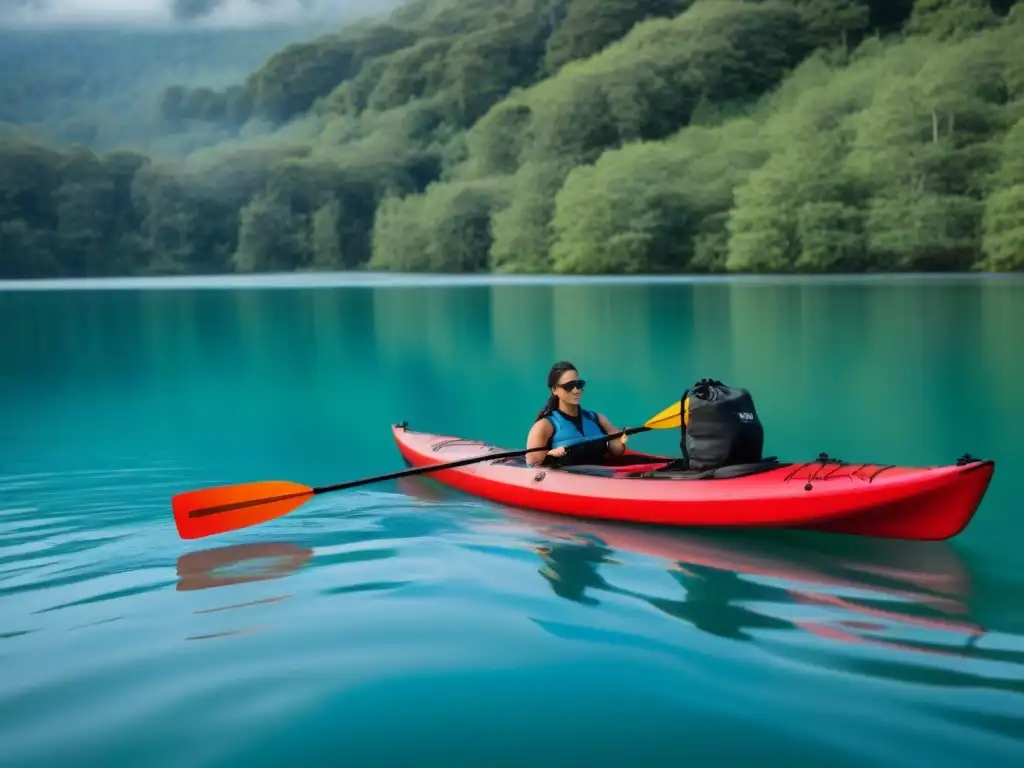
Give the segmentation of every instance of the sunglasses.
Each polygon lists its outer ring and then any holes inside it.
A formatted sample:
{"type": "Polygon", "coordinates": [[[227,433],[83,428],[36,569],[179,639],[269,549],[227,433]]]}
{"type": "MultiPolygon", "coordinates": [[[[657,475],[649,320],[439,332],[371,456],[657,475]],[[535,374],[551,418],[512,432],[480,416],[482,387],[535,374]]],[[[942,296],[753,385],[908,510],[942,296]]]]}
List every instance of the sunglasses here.
{"type": "Polygon", "coordinates": [[[583,379],[569,381],[558,385],[561,388],[567,391],[571,391],[575,389],[583,390],[587,382],[583,379]]]}

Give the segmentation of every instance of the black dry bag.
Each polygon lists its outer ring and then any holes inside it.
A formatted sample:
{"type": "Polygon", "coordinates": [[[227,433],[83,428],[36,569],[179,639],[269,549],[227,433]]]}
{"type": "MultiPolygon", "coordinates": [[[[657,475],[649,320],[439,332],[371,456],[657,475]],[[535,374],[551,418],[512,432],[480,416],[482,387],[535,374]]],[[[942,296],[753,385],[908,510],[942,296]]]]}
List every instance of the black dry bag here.
{"type": "Polygon", "coordinates": [[[702,379],[684,393],[681,399],[682,431],[680,445],[686,469],[700,471],[712,470],[731,465],[762,462],[764,432],[752,398],[748,390],[730,387],[717,380],[702,379]]]}

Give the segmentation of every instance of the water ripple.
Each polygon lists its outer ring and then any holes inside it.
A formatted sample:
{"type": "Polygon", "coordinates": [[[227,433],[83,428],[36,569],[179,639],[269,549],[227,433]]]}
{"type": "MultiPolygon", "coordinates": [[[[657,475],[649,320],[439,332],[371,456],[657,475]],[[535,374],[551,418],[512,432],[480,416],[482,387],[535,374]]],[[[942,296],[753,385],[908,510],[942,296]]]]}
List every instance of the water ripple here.
{"type": "Polygon", "coordinates": [[[754,759],[735,732],[759,739],[772,763],[797,755],[836,764],[934,764],[965,759],[1008,765],[1020,754],[1024,724],[1024,641],[1017,627],[982,620],[974,611],[972,573],[953,547],[796,535],[701,535],[562,519],[468,501],[423,481],[317,499],[284,519],[210,540],[183,542],[175,535],[166,502],[169,487],[195,487],[195,478],[166,467],[120,473],[115,495],[111,471],[1,478],[5,508],[0,511],[0,742],[13,765],[151,760],[156,764],[279,764],[298,738],[310,752],[345,750],[365,765],[416,762],[416,750],[447,750],[462,764],[494,764],[497,747],[512,765],[529,758],[512,734],[544,746],[547,760],[568,765],[579,753],[621,764],[714,756],[724,764],[754,759]],[[453,722],[478,724],[475,739],[439,741],[453,722]],[[402,739],[385,738],[396,716],[404,719],[402,739]],[[498,719],[480,719],[485,700],[498,719]]]}

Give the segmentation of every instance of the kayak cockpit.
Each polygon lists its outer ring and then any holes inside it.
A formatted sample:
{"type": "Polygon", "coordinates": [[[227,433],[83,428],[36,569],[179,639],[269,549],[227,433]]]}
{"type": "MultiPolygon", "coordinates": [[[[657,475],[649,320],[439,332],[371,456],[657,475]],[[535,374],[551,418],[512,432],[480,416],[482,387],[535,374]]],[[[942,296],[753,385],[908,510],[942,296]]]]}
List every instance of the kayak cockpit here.
{"type": "Polygon", "coordinates": [[[631,478],[669,480],[712,480],[733,479],[750,476],[792,466],[788,463],[780,462],[773,456],[759,462],[728,465],[714,469],[702,470],[687,470],[681,467],[676,468],[676,462],[659,468],[636,473],[629,473],[621,476],[631,478]]]}
{"type": "Polygon", "coordinates": [[[681,467],[677,460],[635,465],[607,466],[590,466],[584,465],[557,468],[568,473],[607,476],[621,479],[654,480],[673,480],[686,481],[734,479],[758,474],[791,466],[772,457],[761,462],[729,465],[715,469],[703,470],[687,470],[681,467]]]}
{"type": "MultiPolygon", "coordinates": [[[[669,457],[628,452],[621,456],[609,456],[600,464],[586,464],[561,466],[543,465],[544,471],[552,471],[578,475],[624,479],[691,480],[735,479],[791,466],[791,464],[779,462],[776,457],[770,457],[760,462],[728,465],[716,469],[702,470],[685,470],[680,460],[669,457]]],[[[514,467],[531,468],[524,459],[518,458],[502,459],[495,462],[514,467]]]]}

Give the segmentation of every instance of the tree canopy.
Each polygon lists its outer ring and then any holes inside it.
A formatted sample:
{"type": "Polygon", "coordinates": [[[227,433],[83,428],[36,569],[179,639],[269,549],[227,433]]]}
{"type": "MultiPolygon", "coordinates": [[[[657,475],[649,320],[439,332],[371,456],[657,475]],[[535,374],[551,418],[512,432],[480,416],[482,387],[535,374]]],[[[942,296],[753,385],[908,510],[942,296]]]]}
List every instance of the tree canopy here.
{"type": "MultiPolygon", "coordinates": [[[[236,80],[170,84],[149,94],[147,118],[160,132],[111,146],[87,130],[68,130],[75,108],[47,112],[44,68],[22,67],[0,79],[0,92],[19,96],[4,103],[0,126],[0,278],[355,269],[451,272],[604,273],[1021,270],[1024,262],[1024,7],[1003,0],[415,0],[387,15],[288,43],[236,80]]],[[[117,86],[101,82],[94,95],[102,101],[117,86]]]]}

